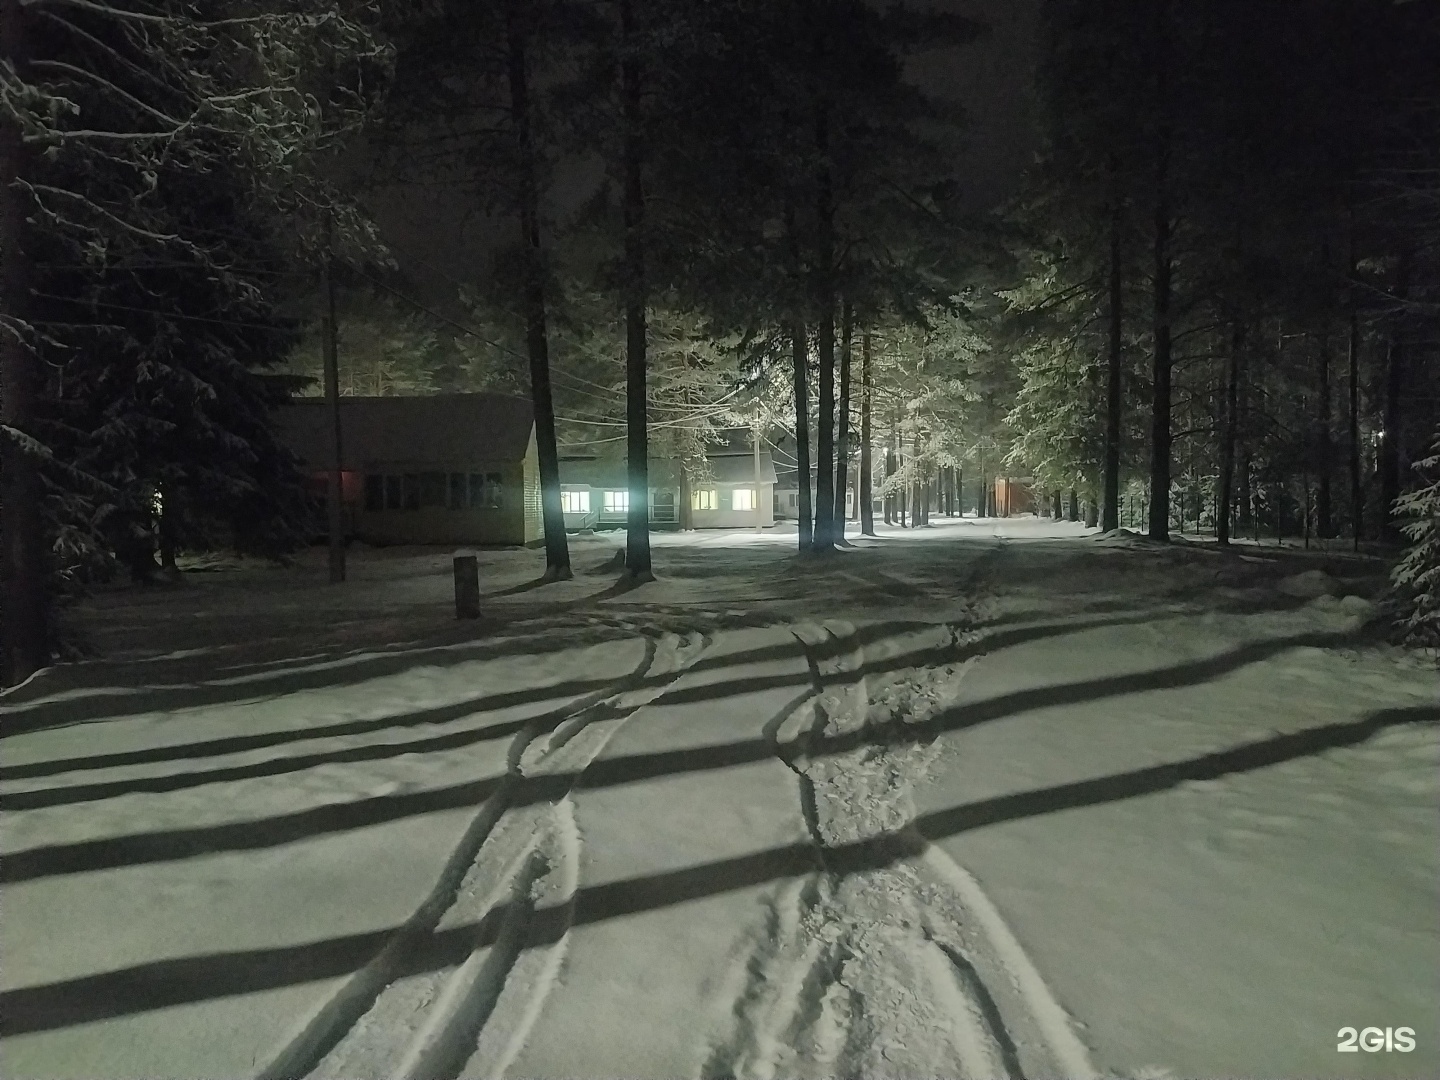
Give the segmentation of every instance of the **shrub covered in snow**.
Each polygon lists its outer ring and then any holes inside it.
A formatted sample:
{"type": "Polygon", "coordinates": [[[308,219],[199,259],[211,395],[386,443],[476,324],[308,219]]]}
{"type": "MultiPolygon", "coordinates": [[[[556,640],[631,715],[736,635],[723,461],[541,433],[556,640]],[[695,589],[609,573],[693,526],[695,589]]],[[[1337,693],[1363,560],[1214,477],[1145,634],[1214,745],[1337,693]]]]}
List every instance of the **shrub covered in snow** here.
{"type": "Polygon", "coordinates": [[[1415,469],[1427,482],[1421,487],[1400,497],[1396,503],[1396,511],[1410,519],[1402,528],[1413,544],[1395,569],[1392,581],[1404,600],[1402,625],[1409,639],[1431,646],[1440,645],[1440,432],[1437,432],[1432,455],[1416,464],[1415,469]]]}

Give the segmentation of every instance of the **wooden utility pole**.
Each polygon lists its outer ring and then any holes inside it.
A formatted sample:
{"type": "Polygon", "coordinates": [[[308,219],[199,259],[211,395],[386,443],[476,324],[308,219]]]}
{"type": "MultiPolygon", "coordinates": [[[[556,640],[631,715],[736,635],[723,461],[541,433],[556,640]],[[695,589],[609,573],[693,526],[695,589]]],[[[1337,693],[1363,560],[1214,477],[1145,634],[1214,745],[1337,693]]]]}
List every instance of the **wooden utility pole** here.
{"type": "Polygon", "coordinates": [[[755,528],[757,535],[763,531],[763,516],[761,506],[761,469],[760,442],[761,434],[758,418],[752,430],[753,468],[754,485],[755,489],[753,506],[755,514],[755,528]]]}
{"type": "Polygon", "coordinates": [[[321,265],[321,288],[323,309],[322,332],[322,346],[327,410],[331,427],[329,443],[330,457],[327,496],[329,555],[329,579],[331,583],[340,583],[346,580],[345,540],[344,536],[342,474],[343,463],[337,352],[337,330],[334,286],[332,270],[332,225],[327,218],[325,242],[321,265]]]}

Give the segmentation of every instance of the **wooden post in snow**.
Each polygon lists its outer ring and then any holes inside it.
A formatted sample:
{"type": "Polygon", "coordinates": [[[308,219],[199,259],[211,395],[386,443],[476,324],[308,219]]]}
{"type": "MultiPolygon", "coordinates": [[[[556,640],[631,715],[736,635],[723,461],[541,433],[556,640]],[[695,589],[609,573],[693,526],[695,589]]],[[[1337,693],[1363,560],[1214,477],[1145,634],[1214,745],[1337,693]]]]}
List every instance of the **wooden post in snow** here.
{"type": "Polygon", "coordinates": [[[461,619],[477,619],[480,613],[478,575],[478,561],[476,555],[455,555],[453,560],[456,618],[461,619]]]}

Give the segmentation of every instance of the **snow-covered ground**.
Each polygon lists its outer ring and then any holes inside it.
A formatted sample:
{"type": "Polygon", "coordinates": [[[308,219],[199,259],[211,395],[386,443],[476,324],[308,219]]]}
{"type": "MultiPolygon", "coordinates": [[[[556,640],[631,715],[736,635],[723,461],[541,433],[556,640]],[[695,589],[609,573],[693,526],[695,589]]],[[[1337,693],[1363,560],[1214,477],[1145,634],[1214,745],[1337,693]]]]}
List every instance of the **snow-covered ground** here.
{"type": "Polygon", "coordinates": [[[483,552],[484,618],[454,621],[447,551],[356,552],[346,586],[323,585],[323,551],[284,571],[250,567],[187,575],[187,586],[104,592],[73,615],[103,660],[51,670],[0,698],[0,1070],[8,1077],[1085,1077],[1431,1077],[1440,1074],[1440,821],[1440,688],[1432,660],[1384,645],[1365,625],[1381,572],[1366,558],[1104,538],[1063,522],[966,520],[883,534],[825,559],[793,554],[794,531],[656,536],[657,583],[615,588],[612,536],[576,540],[574,581],[533,588],[542,557],[534,551],[483,552]],[[1336,1051],[1344,1027],[1414,1028],[1414,1050],[1336,1051]]]}

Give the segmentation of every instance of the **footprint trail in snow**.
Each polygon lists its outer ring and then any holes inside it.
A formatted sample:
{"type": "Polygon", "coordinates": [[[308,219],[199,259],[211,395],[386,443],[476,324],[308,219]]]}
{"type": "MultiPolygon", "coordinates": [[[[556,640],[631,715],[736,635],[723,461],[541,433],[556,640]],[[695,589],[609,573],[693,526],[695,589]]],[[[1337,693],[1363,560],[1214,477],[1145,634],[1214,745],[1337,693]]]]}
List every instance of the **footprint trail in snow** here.
{"type": "Polygon", "coordinates": [[[815,694],[770,732],[774,751],[795,773],[799,796],[822,869],[778,890],[768,908],[765,927],[732,969],[733,1029],[707,1049],[702,1078],[933,1076],[1015,1080],[1025,1076],[1092,1077],[1096,1073],[1065,1015],[976,881],[915,829],[912,792],[939,753],[939,745],[907,737],[906,725],[922,722],[952,703],[965,670],[978,652],[979,637],[944,625],[862,646],[850,624],[796,627],[809,661],[815,694]],[[870,674],[906,654],[932,657],[934,665],[870,674]]]}

